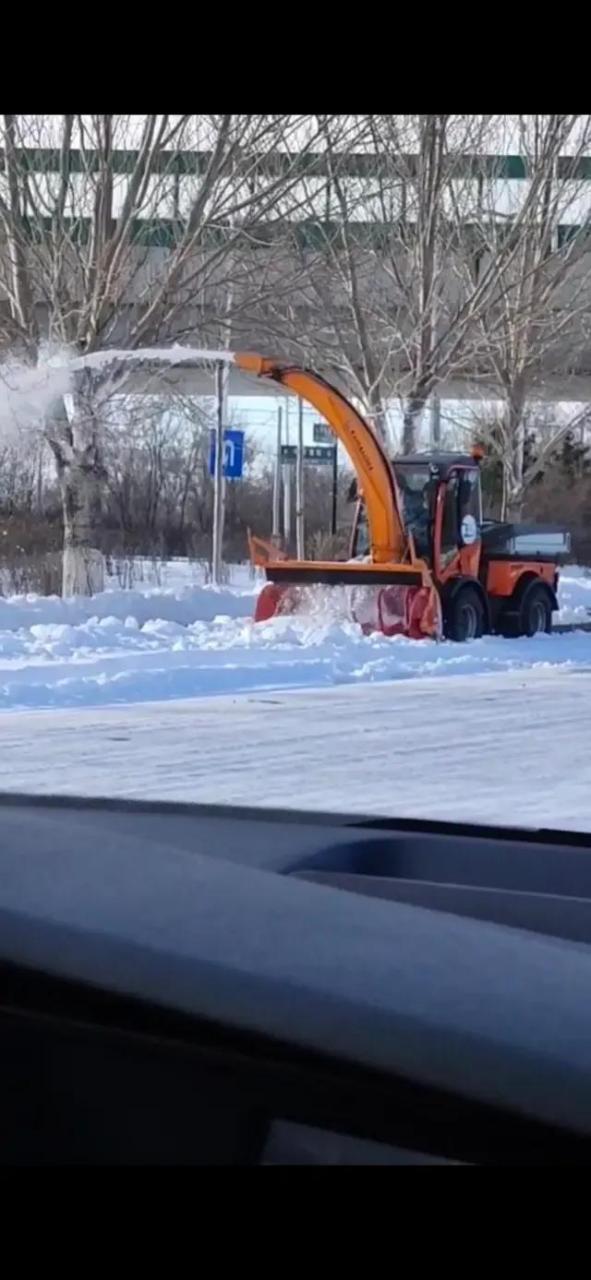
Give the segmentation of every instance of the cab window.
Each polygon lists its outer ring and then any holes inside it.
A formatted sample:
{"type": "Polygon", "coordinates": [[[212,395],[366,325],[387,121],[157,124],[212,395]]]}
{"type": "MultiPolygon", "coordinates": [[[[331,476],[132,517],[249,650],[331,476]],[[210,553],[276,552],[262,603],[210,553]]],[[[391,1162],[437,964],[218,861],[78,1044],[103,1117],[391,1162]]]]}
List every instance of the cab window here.
{"type": "Polygon", "coordinates": [[[460,480],[457,472],[451,472],[448,477],[446,485],[442,525],[441,536],[441,561],[444,566],[448,563],[457,550],[459,543],[459,504],[460,480]]]}
{"type": "Polygon", "coordinates": [[[482,524],[482,505],[480,475],[478,468],[464,470],[461,474],[460,487],[460,505],[461,519],[466,515],[472,515],[478,526],[482,524]]]}
{"type": "Polygon", "coordinates": [[[429,562],[431,554],[432,527],[436,489],[436,480],[428,466],[411,466],[399,462],[395,469],[396,477],[403,504],[403,511],[406,527],[413,536],[416,550],[418,555],[429,562]]]}

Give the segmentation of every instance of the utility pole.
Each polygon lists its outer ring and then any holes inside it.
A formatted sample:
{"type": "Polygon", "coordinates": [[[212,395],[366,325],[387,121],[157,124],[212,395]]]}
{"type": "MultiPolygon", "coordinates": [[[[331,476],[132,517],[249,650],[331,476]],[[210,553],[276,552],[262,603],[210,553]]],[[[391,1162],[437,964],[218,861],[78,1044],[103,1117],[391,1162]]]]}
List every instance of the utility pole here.
{"type": "MultiPolygon", "coordinates": [[[[291,464],[286,464],[283,469],[284,499],[284,535],[286,546],[288,550],[291,538],[291,464]]],[[[287,396],[285,404],[285,430],[286,444],[290,444],[289,435],[289,399],[287,396]]]]}
{"type": "MultiPolygon", "coordinates": [[[[430,342],[431,354],[435,350],[438,336],[439,308],[438,279],[439,256],[436,245],[434,252],[434,278],[431,305],[430,328],[430,342]]],[[[430,447],[437,450],[441,444],[441,403],[436,383],[430,398],[430,447]]]]}
{"type": "Polygon", "coordinates": [[[212,578],[214,585],[221,585],[223,557],[223,539],[225,507],[224,476],[223,477],[225,449],[224,432],[226,413],[229,365],[219,362],[216,367],[216,418],[215,441],[214,494],[213,527],[212,558],[212,578]]]}
{"type": "MultiPolygon", "coordinates": [[[[223,564],[223,541],[225,518],[225,481],[224,474],[225,452],[225,429],[228,424],[228,417],[230,366],[227,361],[219,361],[216,367],[216,414],[214,486],[214,500],[212,554],[212,577],[214,585],[221,585],[223,564]]],[[[233,281],[229,282],[225,299],[224,316],[221,327],[222,343],[225,348],[229,350],[231,339],[231,317],[234,295],[233,281]]]]}
{"type": "Polygon", "coordinates": [[[281,532],[280,527],[281,512],[280,510],[281,488],[281,457],[282,435],[282,407],[278,405],[277,412],[277,425],[276,448],[274,471],[273,488],[272,529],[272,538],[275,542],[279,541],[281,532]]]}
{"type": "Polygon", "coordinates": [[[303,402],[300,396],[298,402],[298,426],[296,472],[296,552],[298,560],[304,559],[305,551],[304,512],[304,454],[303,431],[303,402]]]}
{"type": "Polygon", "coordinates": [[[331,525],[331,534],[336,537],[337,529],[337,504],[338,482],[338,443],[336,438],[333,447],[332,476],[332,502],[331,525]]]}
{"type": "Polygon", "coordinates": [[[41,436],[38,447],[37,472],[36,479],[36,502],[37,512],[41,513],[43,509],[43,489],[44,467],[44,459],[45,449],[43,437],[41,436]]]}

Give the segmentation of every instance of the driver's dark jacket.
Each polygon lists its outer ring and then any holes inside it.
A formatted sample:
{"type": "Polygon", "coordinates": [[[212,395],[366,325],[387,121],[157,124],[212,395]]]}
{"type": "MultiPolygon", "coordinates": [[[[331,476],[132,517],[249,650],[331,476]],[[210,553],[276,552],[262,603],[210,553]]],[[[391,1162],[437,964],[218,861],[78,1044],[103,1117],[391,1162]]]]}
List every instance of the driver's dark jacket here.
{"type": "Polygon", "coordinates": [[[414,537],[417,551],[424,555],[428,553],[430,530],[430,513],[428,508],[425,504],[423,494],[406,492],[404,496],[404,516],[407,527],[414,537]]]}

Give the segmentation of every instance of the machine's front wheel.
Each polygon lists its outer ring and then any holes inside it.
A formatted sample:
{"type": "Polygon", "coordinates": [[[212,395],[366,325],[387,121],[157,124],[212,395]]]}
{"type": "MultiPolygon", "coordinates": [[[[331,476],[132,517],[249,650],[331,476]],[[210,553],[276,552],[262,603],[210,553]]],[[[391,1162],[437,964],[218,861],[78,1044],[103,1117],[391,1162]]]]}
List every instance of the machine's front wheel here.
{"type": "Polygon", "coordinates": [[[446,638],[459,642],[467,642],[482,636],[485,624],[485,614],[482,600],[478,592],[474,587],[466,586],[457,591],[445,609],[444,630],[446,638]]]}

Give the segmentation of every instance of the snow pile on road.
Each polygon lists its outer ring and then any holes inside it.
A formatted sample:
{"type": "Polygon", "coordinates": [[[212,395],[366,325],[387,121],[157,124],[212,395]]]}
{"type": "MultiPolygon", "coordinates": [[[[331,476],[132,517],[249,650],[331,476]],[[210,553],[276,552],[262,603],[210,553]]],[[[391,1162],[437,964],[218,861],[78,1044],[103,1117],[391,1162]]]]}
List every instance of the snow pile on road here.
{"type": "Polygon", "coordinates": [[[554,622],[567,624],[591,621],[591,572],[588,568],[568,565],[560,576],[558,595],[560,608],[558,613],[554,615],[554,622]]]}
{"type": "Polygon", "coordinates": [[[79,624],[35,622],[27,629],[0,632],[0,709],[106,705],[272,689],[338,686],[344,684],[463,674],[479,674],[536,668],[591,668],[591,635],[579,633],[510,641],[490,636],[466,645],[443,644],[379,636],[364,637],[357,625],[283,618],[257,625],[250,620],[219,616],[211,622],[198,621],[185,625],[170,619],[151,619],[140,625],[131,615],[124,620],[112,616],[90,618],[79,624]]]}
{"type": "MultiPolygon", "coordinates": [[[[185,627],[197,622],[212,622],[220,616],[238,619],[252,618],[256,598],[263,580],[253,577],[248,565],[233,565],[228,568],[228,584],[218,588],[199,580],[205,574],[203,565],[180,559],[153,565],[150,561],[140,562],[141,579],[131,590],[117,586],[113,575],[109,589],[95,596],[66,598],[33,594],[0,596],[0,632],[24,629],[36,624],[65,624],[76,627],[93,620],[119,619],[122,623],[132,618],[140,627],[151,621],[173,622],[185,627]],[[156,579],[160,579],[160,585],[154,585],[156,579]]],[[[570,565],[560,581],[559,592],[560,611],[554,615],[555,622],[588,621],[591,616],[591,570],[570,565]]],[[[333,588],[332,595],[325,594],[324,601],[333,599],[341,604],[333,588]]],[[[330,619],[330,605],[324,609],[324,617],[330,619]]]]}
{"type": "Polygon", "coordinates": [[[220,615],[238,618],[252,614],[258,587],[243,591],[232,588],[202,586],[177,591],[157,588],[145,590],[109,590],[92,597],[75,597],[63,599],[56,596],[46,597],[35,595],[0,597],[0,633],[27,628],[37,624],[44,625],[60,624],[78,627],[94,619],[101,621],[115,619],[123,623],[130,617],[139,627],[150,621],[163,620],[186,626],[198,621],[210,622],[220,615]]]}
{"type": "Polygon", "coordinates": [[[186,626],[198,621],[210,622],[220,615],[235,618],[252,616],[254,605],[261,583],[253,577],[248,565],[233,565],[228,567],[228,584],[219,588],[203,581],[206,566],[183,559],[164,562],[136,561],[133,567],[137,583],[131,590],[118,586],[115,572],[111,575],[109,588],[96,596],[65,598],[33,594],[0,596],[0,632],[30,629],[33,625],[60,624],[77,627],[94,620],[116,619],[123,623],[130,619],[140,627],[149,622],[163,620],[186,626]]]}
{"type": "MultiPolygon", "coordinates": [[[[335,618],[327,608],[310,617],[278,618],[256,626],[251,619],[257,587],[246,573],[240,584],[217,589],[207,585],[127,591],[112,589],[92,598],[65,600],[32,596],[0,598],[0,709],[107,705],[269,689],[329,687],[343,684],[551,668],[572,669],[591,668],[591,635],[582,632],[515,640],[487,637],[467,645],[409,641],[404,638],[366,637],[353,622],[335,618]]],[[[591,599],[591,576],[570,569],[562,581],[560,620],[586,618],[591,599]]]]}

